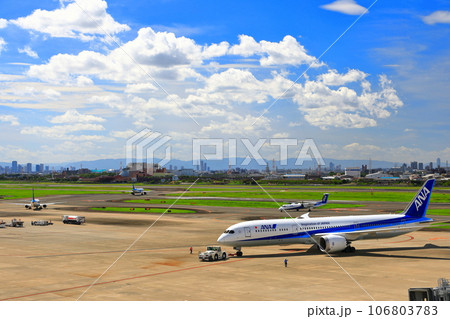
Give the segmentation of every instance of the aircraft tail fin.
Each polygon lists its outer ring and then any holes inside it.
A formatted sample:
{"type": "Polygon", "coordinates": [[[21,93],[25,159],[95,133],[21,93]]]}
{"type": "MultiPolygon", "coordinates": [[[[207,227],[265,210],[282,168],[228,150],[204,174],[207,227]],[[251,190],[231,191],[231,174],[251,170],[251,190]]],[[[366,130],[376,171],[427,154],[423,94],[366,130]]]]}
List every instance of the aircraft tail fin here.
{"type": "Polygon", "coordinates": [[[329,194],[327,193],[326,192],[323,196],[322,201],[322,203],[326,204],[328,199],[329,194]]]}
{"type": "Polygon", "coordinates": [[[423,184],[422,188],[418,191],[416,195],[409,204],[404,213],[406,217],[421,218],[425,216],[431,195],[432,191],[435,181],[434,179],[429,179],[423,184]]]}

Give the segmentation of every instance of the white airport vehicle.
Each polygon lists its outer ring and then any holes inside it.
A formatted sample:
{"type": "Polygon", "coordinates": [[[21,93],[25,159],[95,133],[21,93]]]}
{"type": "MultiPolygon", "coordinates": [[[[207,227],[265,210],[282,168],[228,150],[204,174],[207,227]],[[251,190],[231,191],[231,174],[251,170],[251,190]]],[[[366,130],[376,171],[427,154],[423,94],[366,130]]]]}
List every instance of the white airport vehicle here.
{"type": "Polygon", "coordinates": [[[131,194],[134,195],[144,195],[148,194],[144,190],[143,188],[135,188],[134,184],[133,182],[131,194]]]}
{"type": "Polygon", "coordinates": [[[78,216],[64,215],[62,220],[64,224],[76,224],[80,225],[84,223],[85,223],[85,217],[83,216],[78,216]]]}
{"type": "Polygon", "coordinates": [[[34,226],[44,226],[53,225],[53,222],[46,220],[39,220],[35,221],[31,221],[31,225],[34,226]]]}
{"type": "Polygon", "coordinates": [[[399,214],[388,214],[353,216],[311,218],[306,214],[299,218],[285,219],[258,220],[242,222],[228,227],[222,235],[216,240],[221,244],[231,246],[237,251],[237,256],[242,256],[241,248],[249,246],[302,244],[314,244],[323,252],[330,253],[343,252],[354,252],[355,248],[350,245],[354,240],[388,238],[402,235],[425,227],[433,220],[425,216],[435,180],[431,179],[424,183],[422,187],[403,212],[399,214]]]}
{"type": "Polygon", "coordinates": [[[308,209],[308,212],[310,212],[312,208],[316,208],[325,205],[327,202],[329,194],[325,193],[323,196],[321,201],[303,201],[295,203],[295,202],[283,205],[279,208],[280,211],[284,211],[293,210],[299,211],[301,209],[308,209]]]}
{"type": "Polygon", "coordinates": [[[6,224],[5,226],[6,223],[2,220],[0,220],[0,228],[6,228],[6,224]]]}
{"type": "Polygon", "coordinates": [[[198,258],[202,261],[209,261],[226,260],[227,258],[227,254],[226,252],[222,250],[220,246],[208,246],[204,252],[199,252],[198,258]]]}

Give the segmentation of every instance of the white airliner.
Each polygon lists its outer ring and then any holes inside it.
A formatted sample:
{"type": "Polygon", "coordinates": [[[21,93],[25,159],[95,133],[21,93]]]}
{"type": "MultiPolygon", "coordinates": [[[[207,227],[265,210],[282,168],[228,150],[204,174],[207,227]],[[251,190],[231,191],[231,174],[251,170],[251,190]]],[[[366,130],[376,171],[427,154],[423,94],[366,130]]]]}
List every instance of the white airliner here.
{"type": "Polygon", "coordinates": [[[299,211],[299,209],[304,209],[308,208],[309,213],[313,207],[314,208],[322,206],[326,204],[328,199],[329,194],[325,193],[321,201],[304,201],[296,203],[292,203],[283,205],[278,209],[281,211],[295,210],[299,211]]]}
{"type": "Polygon", "coordinates": [[[131,194],[134,195],[146,195],[146,193],[143,188],[135,188],[134,183],[133,184],[131,194]]]}
{"type": "Polygon", "coordinates": [[[350,246],[351,242],[363,239],[373,239],[394,237],[426,227],[425,223],[433,221],[425,216],[435,179],[431,179],[426,181],[422,187],[404,211],[400,214],[330,217],[309,218],[308,213],[299,218],[291,219],[282,219],[260,220],[242,222],[231,226],[216,240],[222,244],[233,247],[237,252],[237,256],[243,256],[241,248],[249,246],[302,244],[315,244],[322,252],[331,253],[344,251],[349,252],[355,251],[354,247],[350,246]]]}
{"type": "Polygon", "coordinates": [[[25,208],[28,209],[40,210],[44,208],[47,208],[47,205],[45,204],[41,204],[39,199],[36,199],[34,193],[34,187],[32,190],[32,199],[30,203],[25,205],[25,208]]]}

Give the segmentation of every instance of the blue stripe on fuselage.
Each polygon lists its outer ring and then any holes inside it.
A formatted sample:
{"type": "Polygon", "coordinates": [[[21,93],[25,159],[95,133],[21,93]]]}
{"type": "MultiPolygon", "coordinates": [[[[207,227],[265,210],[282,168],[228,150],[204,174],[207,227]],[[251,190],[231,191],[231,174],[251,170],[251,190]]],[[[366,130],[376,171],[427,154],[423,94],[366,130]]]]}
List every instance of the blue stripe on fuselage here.
{"type": "Polygon", "coordinates": [[[306,238],[318,234],[326,232],[327,233],[339,233],[343,232],[350,233],[360,231],[385,228],[386,227],[404,225],[414,223],[427,222],[432,221],[432,219],[426,218],[411,218],[406,216],[392,219],[382,220],[360,223],[353,224],[342,226],[327,228],[316,229],[307,231],[299,231],[301,232],[271,236],[256,238],[244,239],[239,241],[248,241],[271,240],[283,239],[302,238],[306,238]]]}

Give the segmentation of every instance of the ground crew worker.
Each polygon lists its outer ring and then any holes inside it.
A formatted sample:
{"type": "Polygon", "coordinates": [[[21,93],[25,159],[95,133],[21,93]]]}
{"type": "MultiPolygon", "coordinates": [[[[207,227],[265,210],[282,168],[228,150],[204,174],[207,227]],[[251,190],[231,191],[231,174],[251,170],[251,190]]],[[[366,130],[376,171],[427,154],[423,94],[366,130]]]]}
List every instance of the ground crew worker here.
{"type": "Polygon", "coordinates": [[[193,249],[194,248],[190,247],[190,254],[192,254],[193,249]]]}
{"type": "Polygon", "coordinates": [[[285,267],[287,267],[288,260],[286,257],[284,261],[285,267]]]}

